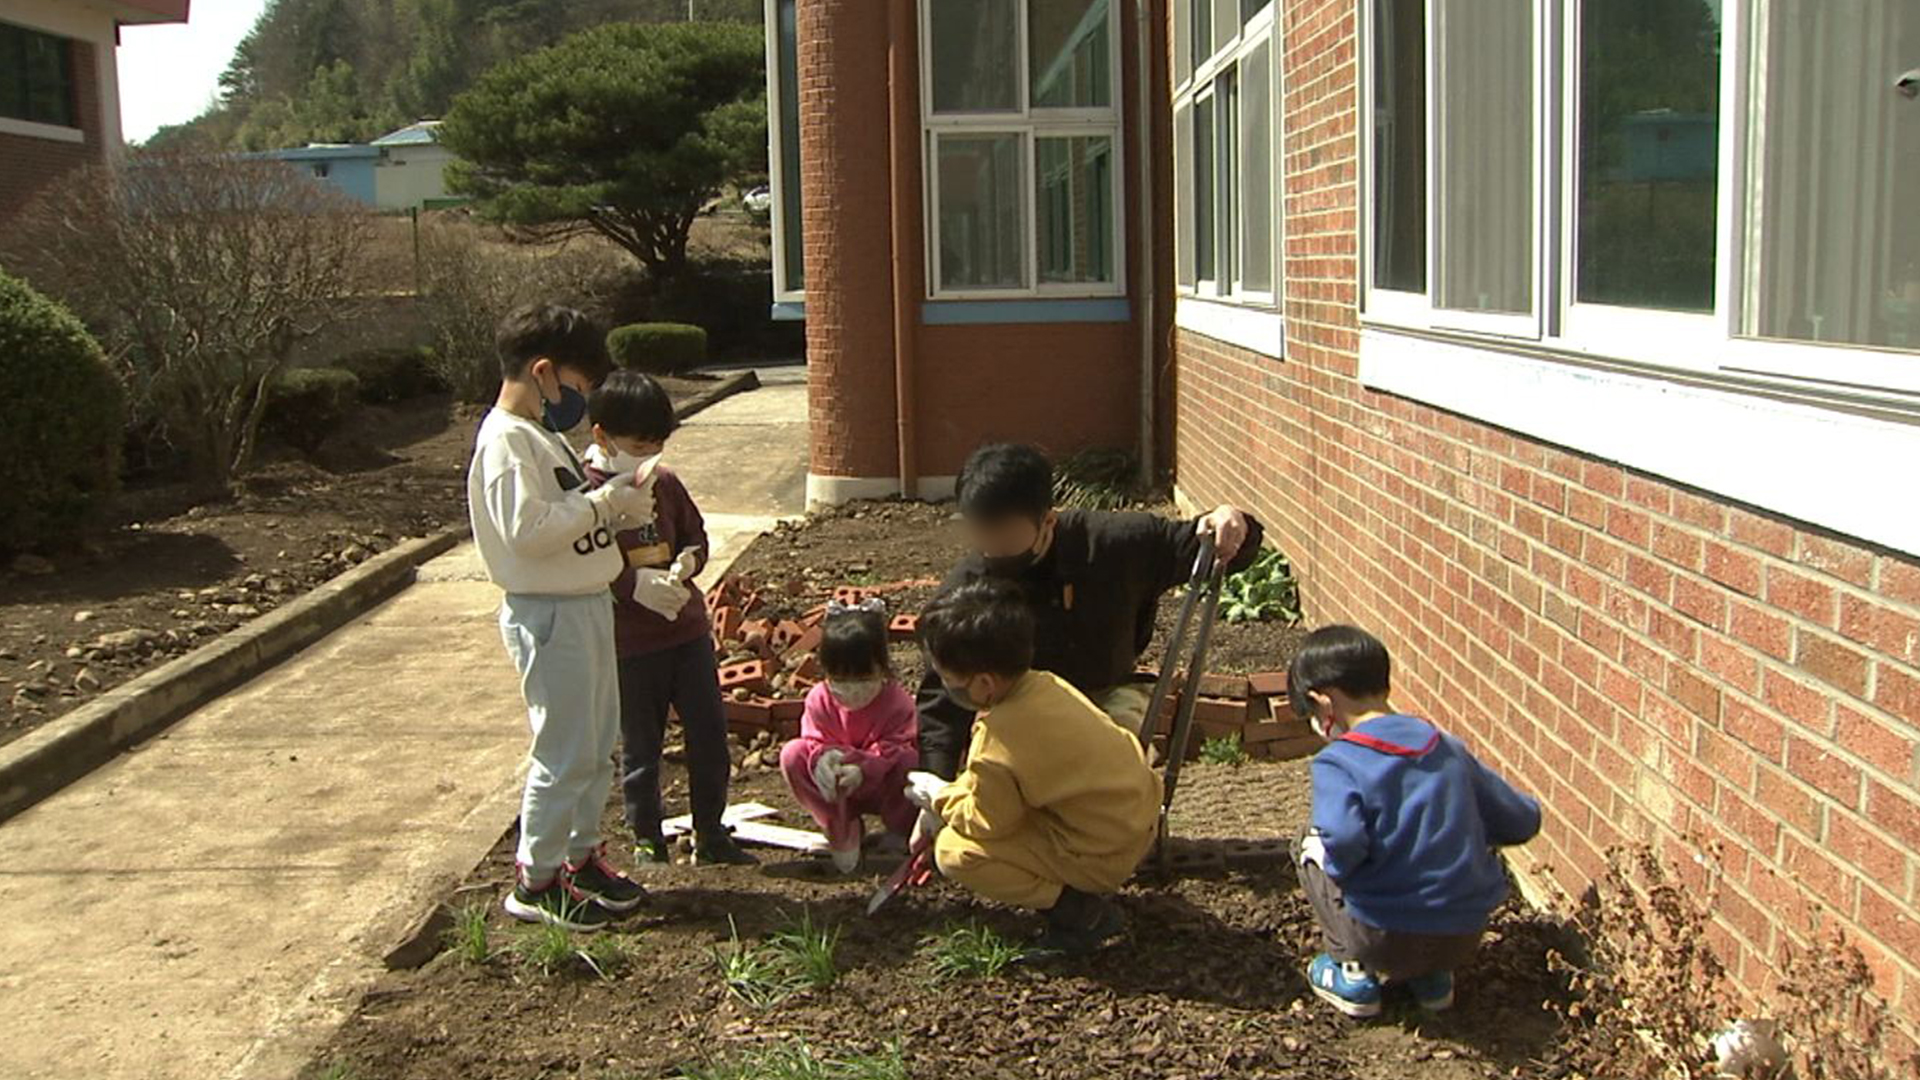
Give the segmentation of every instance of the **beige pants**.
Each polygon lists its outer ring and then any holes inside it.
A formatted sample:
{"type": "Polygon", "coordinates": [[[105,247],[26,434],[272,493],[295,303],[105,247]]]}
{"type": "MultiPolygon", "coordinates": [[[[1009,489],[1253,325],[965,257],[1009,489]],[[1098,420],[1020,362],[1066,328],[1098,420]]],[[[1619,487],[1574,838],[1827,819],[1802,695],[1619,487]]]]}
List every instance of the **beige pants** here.
{"type": "Polygon", "coordinates": [[[1014,906],[1044,910],[1057,904],[1063,885],[1091,893],[1113,893],[1130,878],[1154,841],[1153,832],[1144,833],[1136,850],[1101,856],[1080,856],[1059,849],[1041,829],[1029,828],[993,841],[974,841],[949,828],[940,831],[934,849],[936,863],[942,874],[987,899],[1014,906]]]}

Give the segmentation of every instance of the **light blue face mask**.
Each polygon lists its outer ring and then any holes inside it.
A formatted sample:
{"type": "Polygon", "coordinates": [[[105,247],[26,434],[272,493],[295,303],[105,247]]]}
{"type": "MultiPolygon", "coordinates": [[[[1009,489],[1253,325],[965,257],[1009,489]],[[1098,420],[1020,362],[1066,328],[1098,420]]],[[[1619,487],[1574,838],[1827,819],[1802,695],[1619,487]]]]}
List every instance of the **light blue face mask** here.
{"type": "Polygon", "coordinates": [[[560,400],[556,402],[546,400],[543,392],[543,424],[550,432],[561,433],[571,431],[580,424],[587,414],[588,403],[585,395],[564,383],[560,383],[560,400]]]}
{"type": "Polygon", "coordinates": [[[971,697],[965,687],[943,682],[943,686],[948,697],[957,706],[966,712],[978,713],[985,711],[983,705],[971,697]]]}

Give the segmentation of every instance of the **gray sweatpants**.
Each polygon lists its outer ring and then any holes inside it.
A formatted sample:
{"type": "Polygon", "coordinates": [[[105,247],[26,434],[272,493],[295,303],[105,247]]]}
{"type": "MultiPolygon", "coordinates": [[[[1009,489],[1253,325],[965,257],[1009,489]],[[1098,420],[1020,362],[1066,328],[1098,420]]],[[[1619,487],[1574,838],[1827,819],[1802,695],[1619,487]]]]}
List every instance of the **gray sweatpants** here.
{"type": "Polygon", "coordinates": [[[528,774],[522,801],[517,859],[527,880],[535,885],[549,881],[565,861],[580,861],[600,843],[599,823],[614,779],[613,752],[619,737],[619,702],[611,593],[604,591],[577,597],[508,594],[499,616],[504,643],[519,673],[532,733],[528,774]]]}
{"type": "Polygon", "coordinates": [[[1321,926],[1325,951],[1338,962],[1358,962],[1383,979],[1408,980],[1439,971],[1451,971],[1470,961],[1477,951],[1483,934],[1433,934],[1385,930],[1362,921],[1347,906],[1340,888],[1316,863],[1310,862],[1300,866],[1299,879],[1321,926]]]}

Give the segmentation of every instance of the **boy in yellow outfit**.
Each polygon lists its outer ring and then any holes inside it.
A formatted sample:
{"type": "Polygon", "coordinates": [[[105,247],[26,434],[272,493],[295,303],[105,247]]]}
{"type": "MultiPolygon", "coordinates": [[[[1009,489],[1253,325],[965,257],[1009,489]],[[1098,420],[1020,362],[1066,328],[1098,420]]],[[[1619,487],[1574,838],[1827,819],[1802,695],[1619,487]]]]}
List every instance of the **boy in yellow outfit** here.
{"type": "Polygon", "coordinates": [[[987,581],[958,588],[933,602],[919,617],[919,637],[950,698],[978,715],[964,771],[951,783],[925,771],[910,774],[908,794],[924,810],[917,835],[936,830],[933,852],[940,872],[989,900],[1044,911],[1047,927],[1038,944],[1042,950],[1076,954],[1093,950],[1125,928],[1120,914],[1106,898],[1130,877],[1153,843],[1162,790],[1137,741],[1074,687],[1053,674],[1033,670],[1033,619],[1015,586],[987,581]]]}

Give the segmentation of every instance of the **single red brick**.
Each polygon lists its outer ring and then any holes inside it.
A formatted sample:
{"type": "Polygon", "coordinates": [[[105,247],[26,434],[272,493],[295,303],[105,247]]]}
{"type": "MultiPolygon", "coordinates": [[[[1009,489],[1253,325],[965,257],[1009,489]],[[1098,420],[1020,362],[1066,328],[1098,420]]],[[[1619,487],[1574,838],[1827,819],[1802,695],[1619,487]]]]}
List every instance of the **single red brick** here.
{"type": "Polygon", "coordinates": [[[811,654],[818,648],[824,637],[824,630],[822,626],[802,624],[805,628],[799,637],[787,651],[786,655],[790,657],[811,654]]]}
{"type": "Polygon", "coordinates": [[[1245,676],[1213,674],[1202,676],[1198,683],[1199,692],[1206,696],[1220,698],[1245,699],[1250,697],[1249,679],[1245,676]]]}
{"type": "Polygon", "coordinates": [[[1720,722],[1724,731],[1775,764],[1782,761],[1786,726],[1777,718],[1747,703],[1743,699],[1729,697],[1725,700],[1720,722]]]}
{"type": "Polygon", "coordinates": [[[1705,720],[1716,723],[1722,716],[1722,696],[1719,689],[1688,666],[1677,662],[1668,664],[1666,676],[1666,689],[1668,694],[1683,707],[1705,720]]]}
{"type": "Polygon", "coordinates": [[[1920,679],[1916,679],[1887,662],[1876,662],[1874,704],[1892,715],[1920,721],[1920,679]]]}
{"type": "Polygon", "coordinates": [[[1683,614],[1711,628],[1724,629],[1727,624],[1727,603],[1721,591],[1700,580],[1685,576],[1677,576],[1673,585],[1673,607],[1683,614]]]}
{"type": "Polygon", "coordinates": [[[1875,780],[1869,780],[1865,815],[1868,820],[1895,837],[1909,850],[1920,851],[1920,802],[1908,794],[1875,780]]]}
{"type": "Polygon", "coordinates": [[[1836,640],[1826,638],[1804,629],[1796,629],[1794,665],[1834,688],[1855,697],[1865,697],[1869,664],[1868,656],[1836,640]]]}
{"type": "Polygon", "coordinates": [[[713,616],[714,635],[718,641],[739,640],[743,618],[738,609],[730,606],[718,609],[713,616]]]}
{"type": "Polygon", "coordinates": [[[759,693],[765,693],[769,685],[769,667],[765,660],[754,660],[726,666],[720,669],[719,678],[721,689],[727,691],[744,688],[759,693]]]}
{"type": "Polygon", "coordinates": [[[1690,570],[1698,571],[1703,561],[1704,545],[1699,537],[1679,527],[1657,521],[1653,524],[1650,547],[1656,555],[1677,566],[1690,570]]]}
{"type": "Polygon", "coordinates": [[[1826,749],[1798,736],[1788,735],[1786,768],[1795,776],[1851,810],[1857,808],[1862,802],[1862,774],[1857,766],[1831,753],[1826,749]]]}
{"type": "Polygon", "coordinates": [[[813,681],[819,680],[822,676],[822,670],[817,654],[809,652],[800,656],[798,663],[792,673],[795,678],[813,681]]]}
{"type": "Polygon", "coordinates": [[[769,718],[773,723],[782,724],[798,721],[804,713],[805,702],[803,698],[784,698],[772,699],[756,697],[753,702],[764,704],[767,709],[769,718]]]}
{"type": "Polygon", "coordinates": [[[1885,597],[1916,607],[1920,607],[1920,564],[1908,559],[1883,554],[1879,560],[1879,593],[1885,597]]]}
{"type": "Polygon", "coordinates": [[[904,613],[891,618],[889,625],[889,636],[896,641],[911,641],[917,636],[918,615],[910,613],[904,613]]]}
{"type": "Polygon", "coordinates": [[[1920,747],[1914,728],[1896,729],[1887,723],[1845,702],[1835,702],[1836,719],[1835,738],[1837,744],[1896,782],[1905,783],[1915,774],[1916,752],[1920,747]]]}
{"type": "Polygon", "coordinates": [[[1755,605],[1735,601],[1730,604],[1729,631],[1738,640],[1780,660],[1789,660],[1791,655],[1791,627],[1787,620],[1755,605]]]}
{"type": "Polygon", "coordinates": [[[1730,588],[1750,596],[1761,596],[1762,573],[1759,559],[1751,553],[1717,541],[1709,541],[1705,544],[1704,569],[1707,576],[1730,588]]]}
{"type": "Polygon", "coordinates": [[[1783,823],[1797,830],[1810,839],[1816,839],[1822,835],[1824,809],[1804,785],[1764,765],[1757,770],[1755,795],[1757,800],[1780,818],[1783,823]]]}
{"type": "Polygon", "coordinates": [[[1216,698],[1201,696],[1195,702],[1194,716],[1197,721],[1204,720],[1211,724],[1231,726],[1235,729],[1245,726],[1247,715],[1247,702],[1243,700],[1216,698]]]}
{"type": "Polygon", "coordinates": [[[1735,507],[1728,511],[1728,535],[1736,542],[1759,549],[1783,558],[1791,557],[1794,550],[1795,530],[1785,523],[1735,507]]]}
{"type": "Polygon", "coordinates": [[[1873,567],[1873,556],[1855,545],[1806,533],[1799,535],[1797,562],[1864,588],[1870,586],[1873,567]]]}
{"type": "Polygon", "coordinates": [[[767,727],[771,720],[769,708],[764,700],[739,701],[729,698],[723,700],[723,708],[729,727],[737,727],[752,731],[763,729],[767,727]]]}
{"type": "Polygon", "coordinates": [[[1862,927],[1897,954],[1909,957],[1920,956],[1920,923],[1901,905],[1890,900],[1870,886],[1863,886],[1859,893],[1859,912],[1862,927]]]}
{"type": "Polygon", "coordinates": [[[1838,592],[1825,580],[1792,568],[1779,565],[1768,565],[1766,573],[1766,599],[1768,603],[1830,629],[1836,626],[1838,592]]]}
{"type": "Polygon", "coordinates": [[[1814,686],[1797,681],[1773,669],[1767,669],[1763,679],[1763,699],[1768,706],[1803,729],[1819,735],[1829,735],[1832,729],[1831,716],[1831,696],[1814,686]]]}
{"type": "Polygon", "coordinates": [[[1249,689],[1253,695],[1268,697],[1285,697],[1288,693],[1288,677],[1286,672],[1264,672],[1248,676],[1249,689]]]}
{"type": "Polygon", "coordinates": [[[1905,855],[1897,846],[1876,832],[1866,827],[1852,814],[1834,813],[1829,816],[1827,847],[1845,862],[1864,871],[1868,878],[1895,886],[1904,880],[1905,855]]]}
{"type": "Polygon", "coordinates": [[[805,635],[807,628],[799,622],[792,620],[783,620],[774,627],[771,642],[776,652],[787,653],[805,635]]]}
{"type": "Polygon", "coordinates": [[[844,605],[856,605],[863,602],[871,594],[868,590],[851,586],[843,586],[835,589],[833,595],[834,600],[844,605]]]}
{"type": "Polygon", "coordinates": [[[1920,619],[1882,602],[1853,595],[1845,595],[1840,598],[1839,630],[1845,637],[1909,664],[1920,662],[1920,619]]]}

